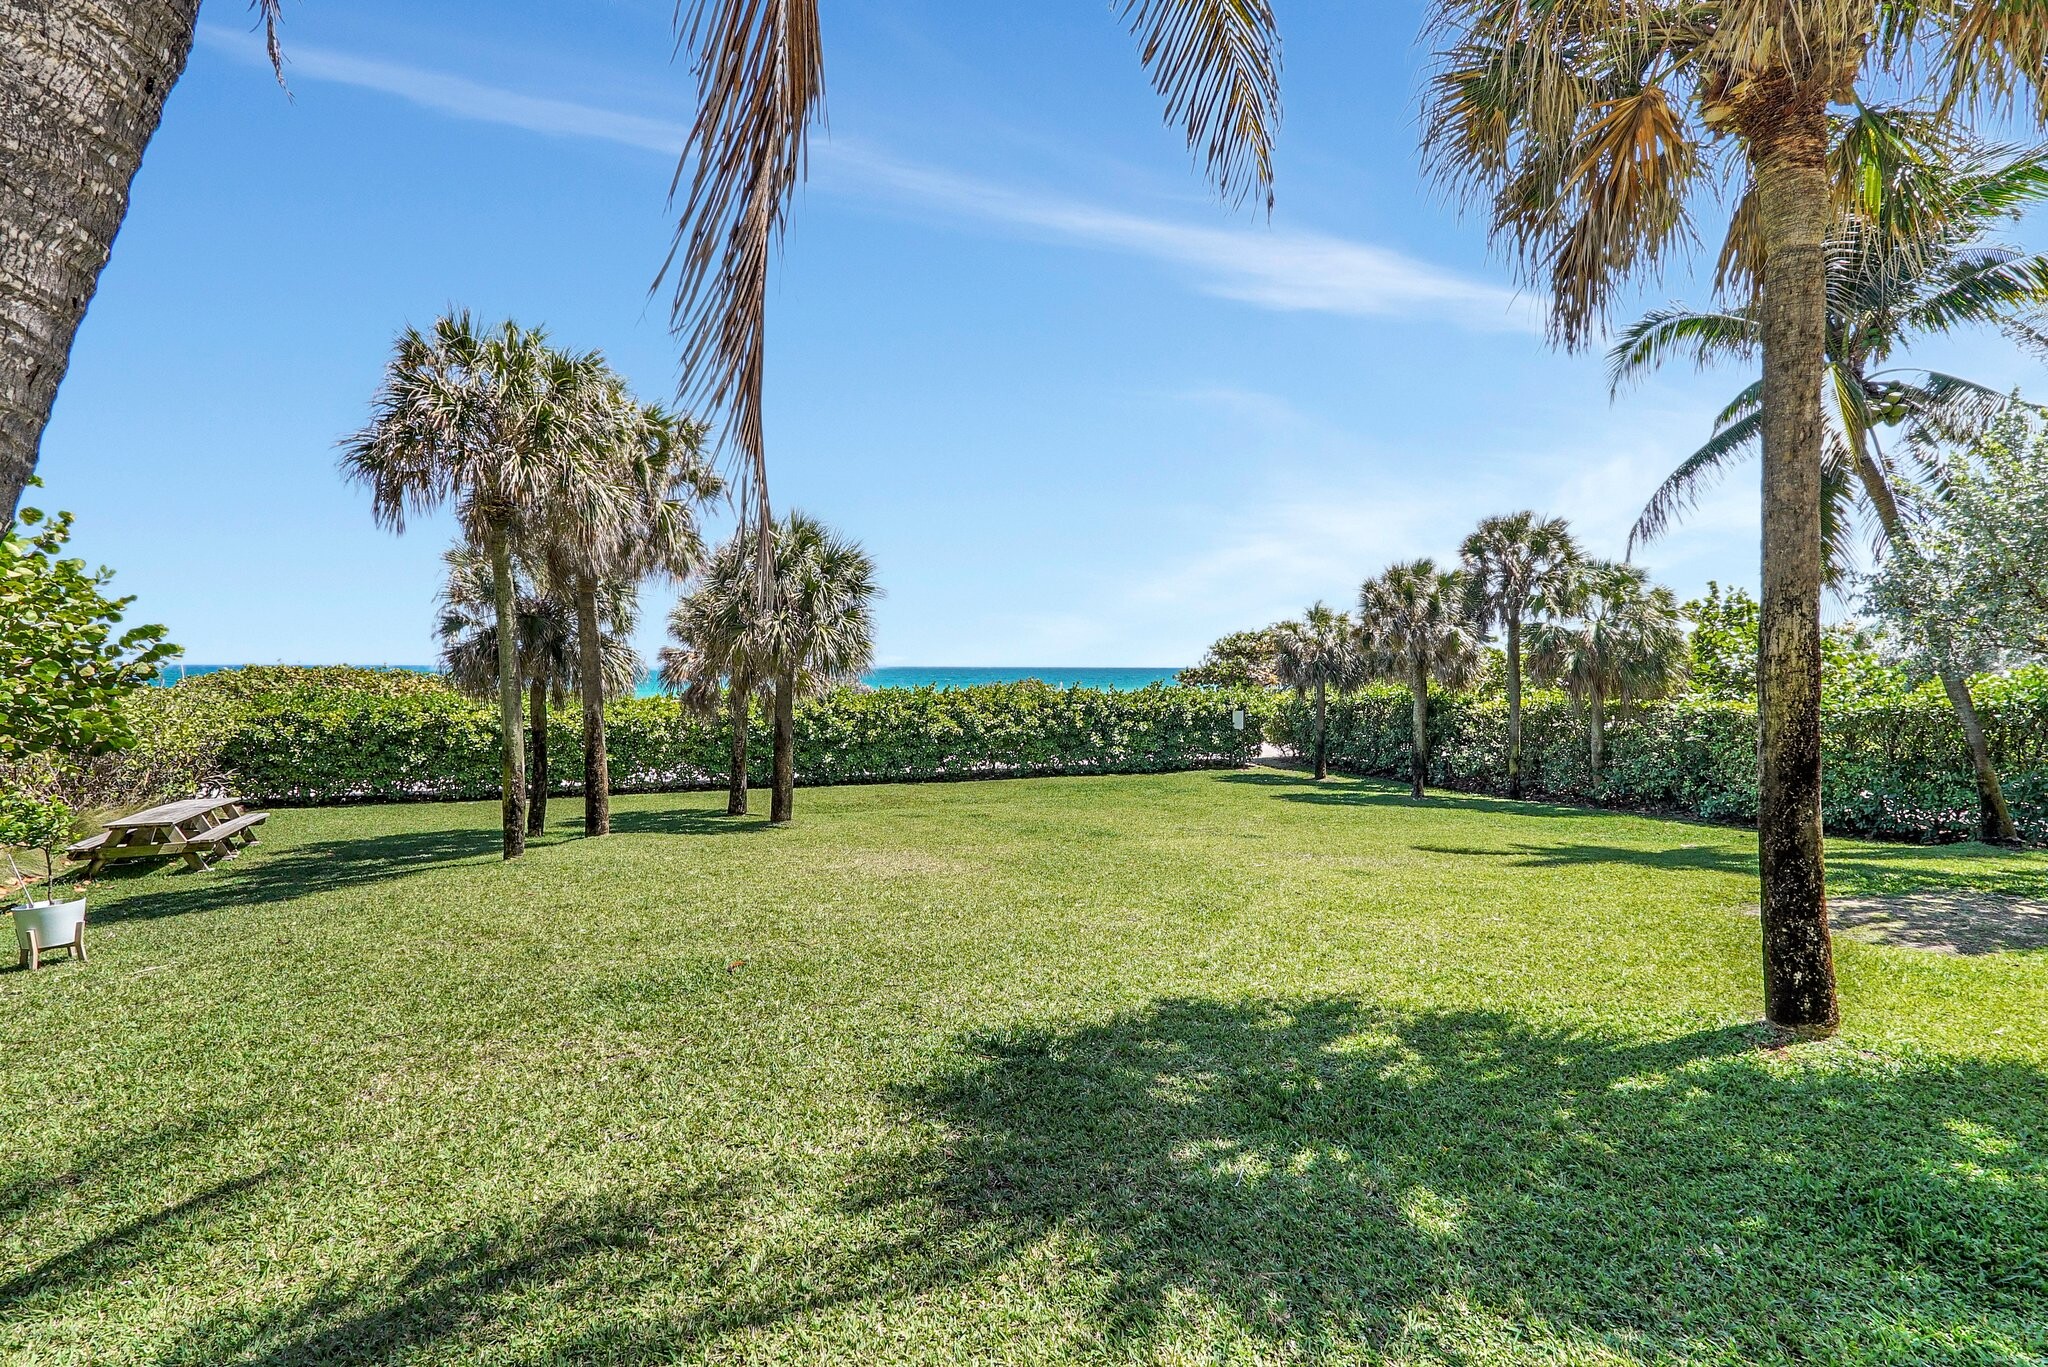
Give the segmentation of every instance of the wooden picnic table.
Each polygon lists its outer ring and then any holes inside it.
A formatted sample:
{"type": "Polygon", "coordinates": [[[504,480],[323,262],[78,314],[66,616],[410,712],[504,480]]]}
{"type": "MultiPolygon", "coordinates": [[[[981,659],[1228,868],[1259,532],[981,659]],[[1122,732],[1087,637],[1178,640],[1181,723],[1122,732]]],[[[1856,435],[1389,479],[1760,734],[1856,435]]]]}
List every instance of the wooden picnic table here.
{"type": "Polygon", "coordinates": [[[248,812],[243,798],[194,798],[164,804],[105,822],[106,829],[99,835],[69,847],[69,858],[89,861],[85,872],[88,879],[106,864],[132,859],[181,855],[190,868],[203,869],[210,860],[233,858],[237,849],[256,842],[255,828],[267,819],[268,812],[248,812]]]}

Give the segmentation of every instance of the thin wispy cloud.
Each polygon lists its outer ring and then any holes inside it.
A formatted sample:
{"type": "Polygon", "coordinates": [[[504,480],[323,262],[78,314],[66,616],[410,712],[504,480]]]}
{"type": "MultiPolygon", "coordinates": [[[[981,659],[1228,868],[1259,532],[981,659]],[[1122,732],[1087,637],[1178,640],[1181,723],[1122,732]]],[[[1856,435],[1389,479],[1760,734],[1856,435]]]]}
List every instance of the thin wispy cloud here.
{"type": "MultiPolygon", "coordinates": [[[[1023,190],[917,163],[865,146],[827,142],[817,148],[821,185],[833,192],[902,206],[1032,237],[1117,253],[1166,267],[1203,293],[1270,310],[1360,316],[1434,319],[1481,330],[1535,330],[1539,325],[1532,301],[1496,284],[1469,278],[1383,247],[1323,233],[1255,227],[1202,226],[1134,213],[1057,194],[1023,190]]],[[[688,134],[680,122],[504,89],[446,73],[295,44],[289,51],[292,80],[332,83],[382,93],[441,114],[547,135],[605,142],[675,159],[688,134]]],[[[268,62],[255,35],[210,23],[199,30],[203,44],[254,65],[268,62]]]]}

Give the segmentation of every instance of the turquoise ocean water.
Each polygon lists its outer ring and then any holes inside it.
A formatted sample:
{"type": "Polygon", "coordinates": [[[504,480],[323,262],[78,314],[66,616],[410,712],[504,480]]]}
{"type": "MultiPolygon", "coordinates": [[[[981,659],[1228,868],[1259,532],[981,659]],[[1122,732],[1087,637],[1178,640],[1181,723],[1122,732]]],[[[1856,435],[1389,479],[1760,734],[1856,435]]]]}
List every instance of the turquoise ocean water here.
{"type": "MultiPolygon", "coordinates": [[[[1078,686],[1119,690],[1137,690],[1155,682],[1171,683],[1177,670],[1134,667],[984,667],[898,666],[876,669],[863,677],[863,683],[874,688],[960,687],[1035,679],[1060,687],[1078,686]]],[[[234,666],[173,664],[166,669],[161,682],[176,684],[180,679],[219,671],[234,666]]],[[[639,691],[641,696],[656,696],[662,691],[651,673],[643,679],[639,691]]],[[[430,674],[431,666],[379,666],[430,674]]]]}

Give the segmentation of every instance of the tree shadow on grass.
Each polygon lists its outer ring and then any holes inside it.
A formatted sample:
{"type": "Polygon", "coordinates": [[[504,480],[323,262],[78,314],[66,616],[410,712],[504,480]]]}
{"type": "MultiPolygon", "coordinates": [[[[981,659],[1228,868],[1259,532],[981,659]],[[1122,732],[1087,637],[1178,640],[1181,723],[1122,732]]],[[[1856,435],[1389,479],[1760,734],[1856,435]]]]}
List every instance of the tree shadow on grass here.
{"type": "Polygon", "coordinates": [[[110,869],[92,881],[99,891],[120,890],[119,900],[95,902],[89,914],[93,924],[142,920],[288,901],[301,897],[371,885],[458,863],[495,863],[501,855],[501,833],[495,829],[451,827],[432,830],[301,842],[276,847],[260,844],[205,870],[110,869]]]}
{"type": "Polygon", "coordinates": [[[1370,1350],[1481,1357],[1469,1335],[1630,1357],[1923,1360],[1945,1344],[1984,1343],[1990,1361],[2048,1349],[2048,1148],[2048,1078],[2019,1064],[1875,1065],[1839,1049],[1775,1058],[1758,1053],[1747,1028],[1656,1041],[1540,1028],[1494,1011],[1394,1015],[1348,999],[1265,1004],[1175,1000],[1081,1029],[1021,1032],[976,1041],[974,1062],[905,1096],[958,1135],[931,1180],[963,1222],[997,1226],[1014,1249],[1058,1242],[1105,1277],[1093,1319],[1112,1347],[1134,1356],[1215,1333],[1311,1358],[1370,1350]]]}
{"type": "Polygon", "coordinates": [[[1090,1024],[976,1036],[957,1062],[891,1094],[907,1115],[847,1166],[837,1197],[780,1184],[765,1169],[474,1223],[270,1305],[234,1304],[151,1346],[160,1364],[394,1363],[411,1359],[643,1363],[728,1358],[854,1359],[861,1347],[917,1345],[931,1361],[1072,1353],[1105,1360],[1505,1360],[2021,1362],[2048,1351],[2048,1077],[2016,1062],[1877,1060],[1834,1045],[1770,1055],[1741,1027],[1663,1039],[1539,1026],[1502,1011],[1395,1013],[1344,997],[1273,1002],[1170,999],[1090,1024]]]}
{"type": "Polygon", "coordinates": [[[1433,787],[1420,802],[1413,798],[1406,782],[1334,774],[1319,783],[1307,773],[1255,770],[1229,773],[1220,777],[1225,782],[1270,789],[1278,799],[1319,806],[1392,808],[1411,811],[1435,807],[1527,817],[1587,820],[1608,819],[1628,814],[1601,808],[1564,805],[1531,800],[1514,800],[1433,787]]]}
{"type": "Polygon", "coordinates": [[[650,834],[700,836],[745,834],[764,831],[770,828],[765,810],[742,816],[727,816],[722,809],[677,807],[661,808],[614,808],[611,820],[613,832],[619,834],[650,834]]]}
{"type": "Polygon", "coordinates": [[[1756,873],[1757,861],[1753,854],[1708,845],[1684,845],[1661,848],[1648,848],[1578,843],[1520,844],[1499,848],[1418,844],[1411,847],[1420,852],[1462,857],[1499,859],[1514,867],[1554,869],[1604,864],[1621,864],[1664,872],[1756,873]]]}

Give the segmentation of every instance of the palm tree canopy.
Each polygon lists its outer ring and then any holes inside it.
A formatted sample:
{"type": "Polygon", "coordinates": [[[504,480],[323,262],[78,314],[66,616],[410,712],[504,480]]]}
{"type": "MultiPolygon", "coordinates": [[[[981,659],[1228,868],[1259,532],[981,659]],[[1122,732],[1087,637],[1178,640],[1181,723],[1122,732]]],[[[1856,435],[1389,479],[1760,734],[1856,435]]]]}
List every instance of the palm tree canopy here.
{"type": "MultiPolygon", "coordinates": [[[[1962,149],[1947,184],[1948,210],[1918,238],[1903,241],[1872,230],[1864,218],[1842,218],[1826,245],[1827,306],[1824,339],[1824,392],[1830,428],[1824,438],[1826,539],[1833,578],[1846,574],[1853,501],[1875,476],[1892,489],[1938,474],[1939,451],[1980,435],[2011,404],[2010,396],[1954,375],[1909,368],[1878,368],[1918,340],[1975,324],[2016,328],[2048,306],[2048,256],[1985,240],[1992,229],[2048,195],[2048,153],[2036,151],[2014,156],[1962,149]],[[1897,429],[1896,451],[1879,438],[1884,427],[1897,429]],[[1894,455],[1908,455],[1914,468],[1901,472],[1894,455]]],[[[1652,311],[1624,330],[1610,353],[1610,372],[1616,389],[1675,357],[1703,366],[1720,360],[1757,361],[1763,326],[1757,308],[1747,304],[1701,312],[1677,306],[1652,311]]],[[[1714,434],[1661,484],[1631,531],[1630,546],[1660,536],[1732,463],[1758,453],[1763,386],[1745,387],[1717,418],[1714,434]]],[[[1916,188],[1894,185],[1889,193],[1913,200],[1916,188]]]]}
{"type": "Polygon", "coordinates": [[[1565,519],[1539,516],[1531,511],[1486,517],[1462,544],[1461,557],[1468,597],[1468,612],[1482,629],[1521,620],[1529,613],[1533,602],[1554,586],[1579,559],[1581,554],[1565,519]]]}
{"type": "Polygon", "coordinates": [[[744,526],[715,552],[669,618],[674,645],[661,652],[662,682],[699,709],[715,705],[721,679],[763,683],[775,677],[793,679],[800,692],[813,693],[857,678],[871,666],[873,655],[873,603],[881,595],[872,558],[857,544],[803,513],[793,512],[772,527],[771,601],[765,607],[758,592],[757,542],[744,526]]]}
{"type": "Polygon", "coordinates": [[[1275,670],[1280,683],[1302,698],[1318,688],[1344,692],[1363,681],[1362,663],[1355,625],[1347,615],[1317,601],[1300,619],[1283,622],[1273,628],[1275,670]]]}
{"type": "MultiPolygon", "coordinates": [[[[1930,159],[1966,106],[2005,111],[2022,105],[2037,119],[2048,119],[2048,10],[2010,0],[1554,0],[1541,4],[1433,0],[1431,29],[1438,46],[1424,114],[1424,148],[1441,182],[1461,197],[1486,206],[1495,238],[1548,294],[1552,335],[1571,348],[1594,337],[1619,284],[1698,240],[1696,209],[1720,187],[1726,167],[1713,145],[1724,131],[1767,144],[1792,93],[1840,106],[1871,86],[1896,86],[1910,95],[1900,110],[1859,107],[1854,135],[1835,139],[1830,171],[1838,213],[1863,217],[1885,235],[1911,239],[1952,208],[1937,172],[1917,177],[1918,197],[1893,200],[1890,214],[1873,213],[1871,184],[1930,159]]],[[[1736,206],[1721,255],[1723,282],[1745,296],[1758,275],[1758,209],[1745,195],[1736,206]]]]}
{"type": "MultiPolygon", "coordinates": [[[[748,472],[746,499],[756,505],[758,534],[766,540],[769,518],[762,413],[767,279],[771,255],[785,230],[791,194],[804,175],[809,130],[822,111],[824,63],[818,0],[691,0],[677,9],[679,38],[694,55],[699,104],[671,190],[684,201],[671,251],[655,287],[672,276],[671,323],[683,344],[684,389],[710,410],[730,414],[728,434],[748,472]]],[[[1270,197],[1273,135],[1278,119],[1279,42],[1268,0],[1122,0],[1122,7],[1170,120],[1180,126],[1225,197],[1236,199],[1255,191],[1270,197]]]]}
{"type": "Polygon", "coordinates": [[[1685,621],[1670,589],[1652,585],[1642,567],[1598,560],[1583,566],[1558,604],[1565,620],[1544,621],[1532,629],[1529,645],[1532,672],[1544,683],[1565,688],[1582,705],[1600,701],[1644,701],[1667,695],[1684,677],[1687,648],[1685,621]]]}
{"type": "MultiPolygon", "coordinates": [[[[494,696],[498,685],[497,629],[494,610],[494,579],[488,555],[471,546],[457,546],[443,556],[447,569],[437,625],[443,668],[457,688],[478,698],[494,696]]],[[[559,705],[580,683],[574,598],[544,577],[519,572],[515,589],[517,650],[522,686],[540,682],[559,705]]],[[[600,581],[598,599],[603,632],[600,643],[604,696],[612,698],[632,696],[639,683],[640,661],[630,639],[637,624],[637,597],[630,582],[615,580],[600,581]]]]}
{"type": "Polygon", "coordinates": [[[513,531],[553,488],[589,476],[593,461],[592,413],[584,398],[601,379],[604,363],[596,353],[567,353],[549,345],[545,333],[506,322],[492,332],[481,329],[467,312],[440,318],[428,334],[409,327],[400,336],[375,399],[371,423],[343,443],[341,465],[346,477],[371,487],[373,514],[379,523],[402,533],[409,517],[453,503],[467,539],[481,544],[492,530],[513,531]]]}
{"type": "Polygon", "coordinates": [[[1417,675],[1450,687],[1460,686],[1476,675],[1480,661],[1478,630],[1469,612],[1470,592],[1463,574],[1441,570],[1428,558],[1394,565],[1360,588],[1359,624],[1368,670],[1375,676],[1408,683],[1417,675]]]}

